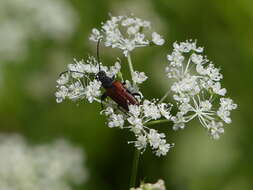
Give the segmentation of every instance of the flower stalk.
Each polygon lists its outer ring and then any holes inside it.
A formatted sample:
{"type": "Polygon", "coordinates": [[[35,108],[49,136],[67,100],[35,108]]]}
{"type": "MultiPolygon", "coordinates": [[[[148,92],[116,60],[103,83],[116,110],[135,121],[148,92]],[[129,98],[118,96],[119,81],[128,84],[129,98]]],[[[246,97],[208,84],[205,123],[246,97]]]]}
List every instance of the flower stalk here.
{"type": "Polygon", "coordinates": [[[168,90],[165,94],[160,100],[159,103],[161,103],[169,96],[170,92],[170,90],[168,90]]]}
{"type": "Polygon", "coordinates": [[[161,120],[157,120],[151,121],[147,123],[146,122],[146,126],[149,126],[159,124],[170,122],[171,121],[167,119],[163,119],[161,120]]]}
{"type": "Polygon", "coordinates": [[[138,172],[138,167],[140,156],[140,150],[136,149],[135,148],[134,156],[133,160],[132,171],[130,179],[130,188],[135,187],[136,185],[136,180],[138,172]]]}
{"type": "Polygon", "coordinates": [[[134,86],[136,86],[136,83],[134,79],[133,81],[134,75],[134,71],[132,62],[130,53],[128,53],[127,60],[128,60],[128,64],[131,76],[133,83],[134,86]]]}

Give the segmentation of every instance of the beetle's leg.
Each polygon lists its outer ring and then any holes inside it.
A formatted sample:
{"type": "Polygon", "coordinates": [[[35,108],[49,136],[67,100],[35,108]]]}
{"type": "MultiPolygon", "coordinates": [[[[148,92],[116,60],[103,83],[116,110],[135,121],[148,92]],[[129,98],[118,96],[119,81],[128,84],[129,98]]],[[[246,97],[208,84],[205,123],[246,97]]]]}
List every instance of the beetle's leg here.
{"type": "Polygon", "coordinates": [[[106,98],[108,96],[106,92],[105,93],[104,92],[100,98],[101,102],[101,107],[103,110],[104,106],[103,108],[103,103],[102,103],[106,98]]]}
{"type": "Polygon", "coordinates": [[[143,96],[139,93],[130,93],[134,96],[138,96],[141,97],[143,96]]]}
{"type": "Polygon", "coordinates": [[[142,95],[139,93],[134,93],[130,91],[127,89],[127,92],[134,96],[139,96],[141,99],[142,95]]]}
{"type": "Polygon", "coordinates": [[[127,113],[128,110],[125,109],[119,105],[117,105],[117,108],[124,113],[127,113]]]}

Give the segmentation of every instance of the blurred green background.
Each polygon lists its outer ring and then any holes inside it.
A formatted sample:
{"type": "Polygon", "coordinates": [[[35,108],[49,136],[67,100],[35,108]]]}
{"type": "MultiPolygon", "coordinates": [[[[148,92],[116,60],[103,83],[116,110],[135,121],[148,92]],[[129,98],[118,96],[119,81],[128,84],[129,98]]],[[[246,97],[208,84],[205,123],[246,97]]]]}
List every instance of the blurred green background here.
{"type": "MultiPolygon", "coordinates": [[[[39,32],[36,23],[30,26],[29,20],[31,15],[20,17],[19,12],[0,9],[0,27],[5,22],[13,22],[20,23],[21,27],[26,29],[23,35],[28,35],[14,47],[23,48],[18,54],[8,46],[13,38],[9,32],[10,37],[6,39],[4,32],[0,33],[0,124],[0,132],[13,132],[22,134],[33,144],[50,142],[56,138],[64,137],[85,150],[87,158],[86,165],[89,171],[89,181],[77,189],[93,190],[97,189],[110,190],[114,189],[121,190],[127,189],[128,186],[134,148],[126,142],[134,137],[126,131],[106,127],[104,118],[99,115],[100,105],[84,103],[78,105],[68,102],[57,104],[54,97],[56,81],[59,73],[75,58],[80,59],[95,53],[95,46],[87,40],[92,27],[99,27],[101,22],[108,19],[108,12],[117,15],[134,13],[134,15],[151,21],[154,29],[166,38],[166,45],[161,47],[137,49],[133,54],[133,62],[136,69],[145,72],[150,78],[143,86],[143,93],[148,98],[161,97],[169,85],[161,76],[166,62],[166,54],[171,51],[173,42],[189,39],[197,39],[199,45],[205,47],[205,54],[221,68],[224,75],[223,86],[228,89],[228,94],[240,107],[232,113],[233,123],[226,129],[225,133],[219,141],[212,141],[199,123],[191,123],[189,127],[182,131],[174,132],[166,123],[158,127],[167,134],[168,142],[174,142],[176,146],[170,151],[166,157],[157,157],[147,150],[141,158],[139,173],[139,178],[149,182],[154,182],[160,178],[164,179],[168,190],[253,190],[253,149],[252,144],[253,130],[252,126],[253,120],[251,113],[252,109],[253,43],[253,0],[98,0],[62,0],[63,4],[67,9],[71,9],[72,13],[67,12],[53,11],[55,15],[59,13],[68,15],[69,20],[63,20],[63,28],[66,27],[67,32],[55,31],[55,35],[39,32]],[[8,48],[9,56],[6,56],[5,48],[8,48]]],[[[115,55],[109,49],[101,48],[101,55],[104,62],[108,65],[116,60],[115,55]]],[[[23,8],[22,3],[30,3],[22,0],[15,10],[19,8],[21,13],[23,8]]],[[[115,53],[123,62],[127,62],[120,52],[115,53]]],[[[46,17],[42,22],[50,22],[46,17]]]]}

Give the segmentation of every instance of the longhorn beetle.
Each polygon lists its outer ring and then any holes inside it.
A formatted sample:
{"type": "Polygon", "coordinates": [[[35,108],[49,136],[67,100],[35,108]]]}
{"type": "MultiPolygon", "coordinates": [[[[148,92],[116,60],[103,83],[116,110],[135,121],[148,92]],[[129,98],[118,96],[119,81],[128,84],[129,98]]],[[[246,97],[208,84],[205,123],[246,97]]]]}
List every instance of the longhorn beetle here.
{"type": "Polygon", "coordinates": [[[140,94],[138,93],[133,93],[128,90],[124,85],[126,84],[124,83],[119,82],[121,81],[115,80],[115,76],[111,77],[108,77],[105,72],[100,69],[100,63],[99,50],[99,46],[100,40],[98,40],[97,47],[97,57],[99,65],[99,71],[97,74],[96,78],[101,82],[104,89],[106,90],[101,97],[101,103],[109,96],[112,100],[116,102],[118,105],[119,106],[123,108],[127,111],[129,110],[128,106],[131,105],[138,105],[139,103],[135,97],[136,96],[140,96],[140,94]]]}
{"type": "MultiPolygon", "coordinates": [[[[110,97],[113,101],[117,103],[120,108],[121,106],[124,110],[129,111],[128,105],[138,105],[139,103],[135,96],[142,96],[138,93],[133,93],[128,90],[125,86],[125,82],[123,82],[123,83],[117,80],[115,80],[115,76],[111,77],[109,77],[107,76],[105,71],[102,71],[100,65],[99,46],[101,39],[99,39],[97,45],[97,58],[99,66],[99,71],[96,75],[96,79],[100,81],[105,91],[101,97],[101,104],[102,108],[103,106],[102,102],[108,97],[110,97]]],[[[84,74],[84,73],[77,71],[65,71],[60,74],[60,76],[65,73],[70,72],[74,72],[84,74]]]]}

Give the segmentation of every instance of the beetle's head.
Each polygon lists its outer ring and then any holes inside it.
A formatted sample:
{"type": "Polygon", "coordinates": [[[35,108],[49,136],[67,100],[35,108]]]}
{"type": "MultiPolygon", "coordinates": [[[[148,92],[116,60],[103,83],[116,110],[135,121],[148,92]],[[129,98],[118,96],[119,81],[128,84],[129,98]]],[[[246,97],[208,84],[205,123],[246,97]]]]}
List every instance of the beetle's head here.
{"type": "Polygon", "coordinates": [[[105,88],[109,88],[112,84],[113,83],[113,79],[107,76],[105,72],[106,71],[100,71],[97,73],[97,77],[96,78],[101,82],[103,87],[105,88]]]}

